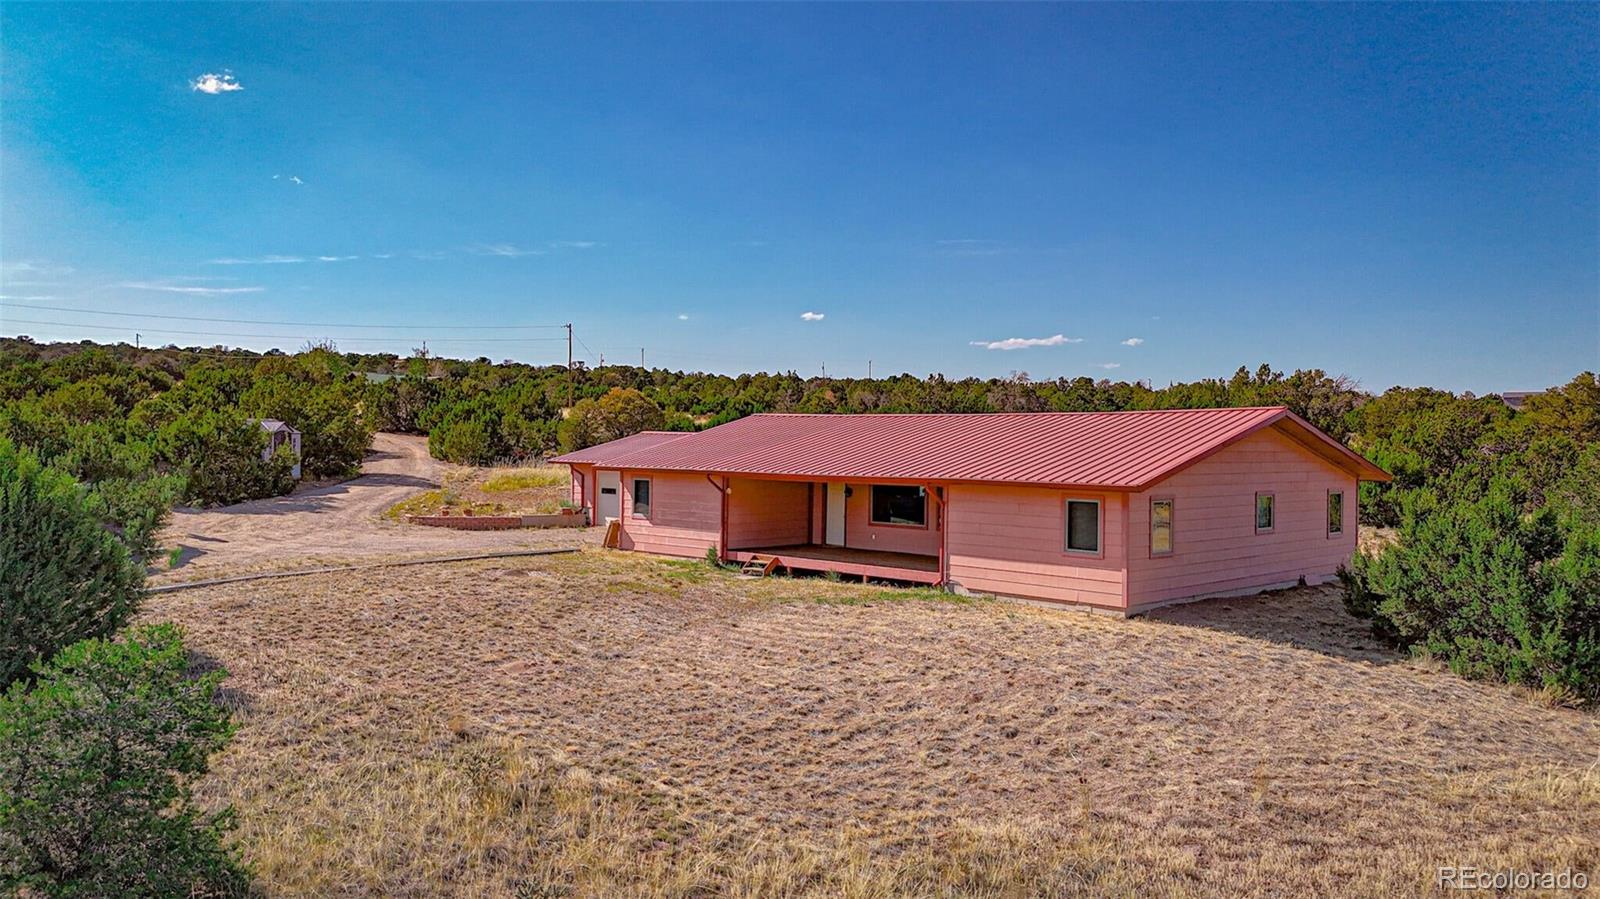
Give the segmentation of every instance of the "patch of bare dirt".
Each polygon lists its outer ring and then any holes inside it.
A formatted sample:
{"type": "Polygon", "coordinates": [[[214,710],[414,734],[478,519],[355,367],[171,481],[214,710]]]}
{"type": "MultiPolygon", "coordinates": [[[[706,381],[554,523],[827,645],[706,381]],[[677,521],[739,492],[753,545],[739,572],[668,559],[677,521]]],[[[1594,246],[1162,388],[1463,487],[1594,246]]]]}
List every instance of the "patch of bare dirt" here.
{"type": "Polygon", "coordinates": [[[421,555],[573,545],[598,541],[598,535],[575,529],[486,531],[473,532],[421,527],[383,518],[384,511],[404,499],[438,487],[449,474],[470,474],[474,471],[430,458],[424,436],[377,433],[359,478],[298,490],[288,495],[206,510],[178,509],[162,537],[162,545],[180,550],[177,566],[154,573],[151,580],[157,584],[267,570],[290,570],[395,555],[421,555]]]}

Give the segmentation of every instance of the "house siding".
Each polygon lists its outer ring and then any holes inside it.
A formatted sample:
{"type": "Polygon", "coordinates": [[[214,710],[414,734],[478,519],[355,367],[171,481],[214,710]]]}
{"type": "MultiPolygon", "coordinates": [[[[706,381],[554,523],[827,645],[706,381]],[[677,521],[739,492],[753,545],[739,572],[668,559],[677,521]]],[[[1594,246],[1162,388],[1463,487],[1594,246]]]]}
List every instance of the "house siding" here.
{"type": "Polygon", "coordinates": [[[941,539],[937,524],[937,501],[930,487],[927,502],[927,526],[923,527],[874,524],[871,520],[871,482],[848,482],[852,495],[846,500],[845,547],[855,549],[930,555],[938,555],[941,539]]]}
{"type": "Polygon", "coordinates": [[[953,485],[949,490],[947,550],[949,577],[953,584],[973,592],[1120,609],[1124,607],[1125,501],[1123,494],[994,485],[953,485]],[[1102,553],[1095,557],[1065,552],[1065,498],[1069,497],[1101,500],[1102,528],[1102,553]]]}
{"type": "Polygon", "coordinates": [[[728,549],[798,545],[808,542],[811,485],[807,482],[778,481],[736,478],[730,480],[731,491],[728,504],[728,549]]]}
{"type": "Polygon", "coordinates": [[[570,499],[573,504],[585,509],[589,512],[591,522],[597,522],[597,511],[595,505],[597,492],[593,465],[581,464],[571,464],[571,479],[569,487],[570,499]]]}
{"type": "Polygon", "coordinates": [[[1240,440],[1149,489],[1130,497],[1128,578],[1130,609],[1220,593],[1245,592],[1300,580],[1316,583],[1328,580],[1356,549],[1358,484],[1355,477],[1331,465],[1275,430],[1268,429],[1240,440]],[[1150,554],[1150,501],[1160,497],[1174,500],[1173,553],[1153,559],[1150,554]],[[1327,498],[1329,491],[1344,491],[1344,533],[1330,537],[1327,531],[1327,498]],[[1274,527],[1270,533],[1255,532],[1255,499],[1258,493],[1274,493],[1274,527]]]}
{"type": "Polygon", "coordinates": [[[618,546],[623,549],[686,557],[701,557],[718,541],[721,529],[721,493],[703,474],[669,472],[621,471],[621,527],[618,546]],[[632,515],[634,478],[647,478],[652,481],[650,519],[639,518],[632,515]]]}

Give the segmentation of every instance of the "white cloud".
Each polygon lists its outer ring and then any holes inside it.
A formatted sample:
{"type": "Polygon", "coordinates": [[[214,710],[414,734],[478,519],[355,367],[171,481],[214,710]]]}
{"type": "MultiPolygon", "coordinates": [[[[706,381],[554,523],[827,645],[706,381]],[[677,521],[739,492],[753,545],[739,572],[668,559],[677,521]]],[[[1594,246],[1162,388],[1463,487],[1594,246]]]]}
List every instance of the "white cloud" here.
{"type": "Polygon", "coordinates": [[[687,314],[678,314],[677,319],[680,321],[688,321],[691,317],[687,314]]]}
{"type": "Polygon", "coordinates": [[[241,287],[214,287],[184,286],[164,283],[150,282],[125,282],[117,286],[125,288],[168,292],[192,295],[210,296],[260,292],[265,289],[259,286],[241,287]]]}
{"type": "Polygon", "coordinates": [[[359,258],[355,255],[339,256],[323,255],[317,257],[318,261],[325,262],[333,262],[353,260],[359,258]]]}
{"type": "Polygon", "coordinates": [[[503,244],[485,244],[468,248],[470,252],[476,255],[481,255],[503,257],[520,257],[534,255],[542,255],[545,251],[537,249],[528,249],[520,248],[514,245],[501,243],[503,244]]]}
{"type": "Polygon", "coordinates": [[[191,86],[193,90],[211,95],[216,95],[227,92],[240,91],[244,89],[232,73],[225,70],[223,73],[206,73],[193,80],[191,86]]]}
{"type": "Polygon", "coordinates": [[[1112,362],[1100,363],[1097,367],[1108,370],[1116,369],[1121,367],[1121,363],[1112,362]]]}
{"type": "Polygon", "coordinates": [[[207,264],[218,265],[245,265],[268,264],[287,264],[302,263],[306,261],[304,257],[284,255],[268,255],[256,257],[233,257],[210,260],[207,264]]]}
{"type": "Polygon", "coordinates": [[[559,249],[588,249],[597,247],[602,245],[596,241],[573,240],[559,240],[550,242],[551,247],[559,249]]]}
{"type": "Polygon", "coordinates": [[[0,295],[0,300],[6,300],[22,302],[29,301],[45,301],[58,299],[57,297],[48,295],[0,295]]]}
{"type": "Polygon", "coordinates": [[[394,254],[390,253],[382,253],[378,254],[373,254],[371,258],[380,259],[387,259],[392,258],[394,254]]]}
{"type": "Polygon", "coordinates": [[[298,176],[290,176],[289,180],[297,185],[303,185],[304,183],[302,179],[298,176]]]}
{"type": "Polygon", "coordinates": [[[969,341],[970,345],[992,350],[1008,351],[1021,349],[1079,343],[1083,342],[1083,338],[1069,338],[1061,334],[1057,334],[1049,337],[1037,338],[1024,338],[1016,337],[993,341],[969,341]]]}
{"type": "Polygon", "coordinates": [[[1136,347],[1141,345],[1145,342],[1143,338],[1136,337],[1132,337],[1121,341],[1122,345],[1130,347],[1136,347]]]}
{"type": "Polygon", "coordinates": [[[825,314],[823,313],[812,311],[808,311],[801,314],[800,318],[805,321],[820,321],[825,318],[825,314]]]}
{"type": "MultiPolygon", "coordinates": [[[[74,270],[70,267],[41,262],[27,261],[17,261],[15,262],[0,262],[0,280],[12,280],[20,276],[35,279],[42,278],[51,280],[72,274],[74,270]]],[[[27,283],[39,283],[35,280],[27,283]]]]}

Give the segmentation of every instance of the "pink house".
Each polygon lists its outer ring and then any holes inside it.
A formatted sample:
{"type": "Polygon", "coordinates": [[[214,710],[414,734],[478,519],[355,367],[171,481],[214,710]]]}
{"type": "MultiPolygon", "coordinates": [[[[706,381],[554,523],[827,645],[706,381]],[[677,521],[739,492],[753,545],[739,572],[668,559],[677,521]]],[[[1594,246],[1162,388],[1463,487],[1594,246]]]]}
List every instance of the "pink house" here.
{"type": "Polygon", "coordinates": [[[1282,407],[1135,412],[895,415],[755,415],[698,433],[647,432],[558,457],[573,470],[573,499],[598,522],[617,519],[619,548],[695,558],[713,550],[727,562],[774,558],[780,567],[943,586],[949,589],[1135,613],[1163,604],[1329,580],[1356,548],[1358,482],[1390,480],[1388,474],[1282,407]]]}

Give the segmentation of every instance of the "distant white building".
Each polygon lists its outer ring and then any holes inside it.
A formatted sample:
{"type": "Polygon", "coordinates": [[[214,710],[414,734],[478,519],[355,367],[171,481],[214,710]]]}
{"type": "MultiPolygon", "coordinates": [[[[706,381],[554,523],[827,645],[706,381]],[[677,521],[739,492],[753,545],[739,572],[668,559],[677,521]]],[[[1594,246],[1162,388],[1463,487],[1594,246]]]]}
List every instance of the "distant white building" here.
{"type": "Polygon", "coordinates": [[[269,461],[282,445],[290,445],[295,456],[295,461],[292,470],[293,477],[298,480],[301,476],[301,432],[281,420],[269,419],[257,419],[256,422],[269,434],[269,441],[262,454],[263,461],[269,461]]]}

